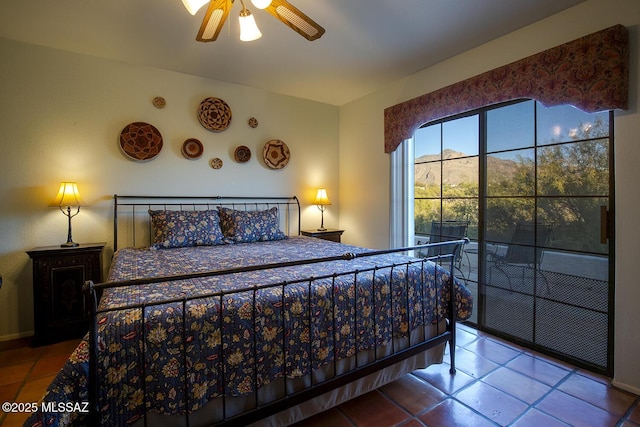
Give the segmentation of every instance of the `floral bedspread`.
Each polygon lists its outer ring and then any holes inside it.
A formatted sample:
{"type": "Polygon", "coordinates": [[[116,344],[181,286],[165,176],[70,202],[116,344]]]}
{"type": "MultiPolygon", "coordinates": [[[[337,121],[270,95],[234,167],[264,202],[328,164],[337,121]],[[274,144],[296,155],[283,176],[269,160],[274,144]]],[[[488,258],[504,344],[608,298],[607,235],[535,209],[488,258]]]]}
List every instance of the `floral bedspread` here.
{"type": "MultiPolygon", "coordinates": [[[[141,417],[145,408],[164,414],[178,414],[196,410],[212,399],[222,395],[244,395],[281,377],[296,378],[309,373],[312,369],[388,342],[395,336],[406,336],[408,331],[420,325],[434,323],[446,316],[449,296],[442,284],[448,280],[447,272],[429,262],[389,267],[412,259],[402,255],[385,255],[187,280],[109,289],[103,295],[99,308],[111,310],[98,315],[100,399],[102,425],[125,425],[141,417]],[[196,294],[205,298],[184,300],[196,294]],[[187,388],[180,380],[187,377],[187,388]],[[224,297],[212,293],[225,291],[224,297]],[[159,303],[174,298],[180,301],[159,303]]],[[[122,249],[115,253],[107,281],[187,273],[362,252],[366,249],[305,237],[293,237],[282,241],[171,249],[122,249]]],[[[45,402],[87,402],[88,342],[84,339],[49,388],[44,398],[45,402]]],[[[31,416],[25,426],[84,425],[83,412],[39,412],[31,416]]],[[[456,305],[459,319],[464,320],[471,315],[472,299],[468,289],[457,282],[456,305]]]]}

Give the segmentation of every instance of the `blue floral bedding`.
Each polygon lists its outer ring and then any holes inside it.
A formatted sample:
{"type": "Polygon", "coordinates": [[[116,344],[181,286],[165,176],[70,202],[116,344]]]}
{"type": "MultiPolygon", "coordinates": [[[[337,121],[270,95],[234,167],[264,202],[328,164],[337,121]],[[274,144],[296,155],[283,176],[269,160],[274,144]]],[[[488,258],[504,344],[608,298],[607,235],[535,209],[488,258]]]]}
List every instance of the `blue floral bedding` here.
{"type": "MultiPolygon", "coordinates": [[[[98,315],[100,399],[102,425],[125,425],[142,417],[145,408],[164,414],[180,414],[200,408],[210,400],[221,395],[244,395],[279,378],[298,378],[321,366],[389,342],[393,337],[404,336],[419,325],[435,323],[447,316],[448,293],[443,285],[448,279],[447,272],[431,263],[422,263],[385,268],[412,259],[402,255],[385,255],[212,277],[116,288],[105,290],[99,308],[112,310],[98,315]],[[225,297],[216,295],[170,303],[158,303],[164,300],[210,294],[225,290],[225,297]],[[145,303],[144,309],[122,307],[145,303]],[[180,380],[187,376],[187,388],[180,380]],[[146,352],[144,361],[142,339],[146,352]]],[[[366,249],[305,237],[292,237],[284,240],[214,246],[165,249],[122,249],[115,253],[108,277],[110,281],[188,273],[362,252],[366,249]]],[[[88,342],[84,339],[46,392],[44,401],[87,402],[88,342]]],[[[38,413],[31,417],[25,425],[83,425],[83,413],[38,413]]],[[[466,319],[471,315],[472,301],[470,292],[457,282],[456,305],[459,319],[466,319]]]]}

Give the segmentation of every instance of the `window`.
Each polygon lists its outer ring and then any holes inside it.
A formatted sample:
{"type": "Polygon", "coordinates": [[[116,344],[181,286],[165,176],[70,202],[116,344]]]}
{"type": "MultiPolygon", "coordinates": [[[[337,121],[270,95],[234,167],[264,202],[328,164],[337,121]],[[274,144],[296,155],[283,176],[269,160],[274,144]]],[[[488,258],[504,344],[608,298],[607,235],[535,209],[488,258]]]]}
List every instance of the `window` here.
{"type": "Polygon", "coordinates": [[[472,226],[468,233],[469,237],[477,237],[478,188],[479,166],[478,145],[479,137],[478,114],[420,128],[414,138],[414,202],[415,236],[429,235],[432,221],[446,221],[451,220],[468,221],[472,226]]]}

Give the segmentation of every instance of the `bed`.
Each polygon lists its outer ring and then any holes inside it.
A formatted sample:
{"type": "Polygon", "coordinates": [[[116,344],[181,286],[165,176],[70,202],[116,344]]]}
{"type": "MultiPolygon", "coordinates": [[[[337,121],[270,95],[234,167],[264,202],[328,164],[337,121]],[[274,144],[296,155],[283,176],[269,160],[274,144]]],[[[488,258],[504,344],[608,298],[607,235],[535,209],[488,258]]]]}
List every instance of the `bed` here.
{"type": "Polygon", "coordinates": [[[445,342],[450,344],[451,372],[455,373],[455,322],[471,316],[472,297],[463,284],[453,279],[451,261],[464,241],[458,241],[454,252],[431,260],[411,256],[429,245],[379,251],[300,236],[300,206],[297,197],[160,197],[114,196],[114,253],[106,283],[86,285],[92,327],[44,395],[42,409],[32,415],[26,425],[179,425],[289,425],[374,389],[409,372],[443,360],[445,342]],[[52,404],[61,402],[73,403],[59,412],[52,404]]]}

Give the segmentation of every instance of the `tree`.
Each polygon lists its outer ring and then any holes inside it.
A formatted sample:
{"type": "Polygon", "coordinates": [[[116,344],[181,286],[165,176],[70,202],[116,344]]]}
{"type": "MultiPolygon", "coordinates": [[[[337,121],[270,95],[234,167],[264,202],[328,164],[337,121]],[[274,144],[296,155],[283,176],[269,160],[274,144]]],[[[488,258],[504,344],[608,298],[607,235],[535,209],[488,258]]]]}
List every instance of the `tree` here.
{"type": "MultiPolygon", "coordinates": [[[[516,223],[536,221],[553,225],[552,246],[563,249],[600,253],[606,253],[608,247],[600,243],[600,206],[608,203],[609,191],[609,132],[607,115],[593,115],[593,123],[580,123],[569,135],[553,137],[550,141],[539,142],[537,147],[530,149],[531,156],[517,156],[512,160],[502,160],[489,156],[487,160],[487,167],[496,172],[488,174],[486,184],[485,235],[486,241],[509,242],[516,223]]],[[[432,221],[451,219],[466,220],[470,222],[469,237],[477,239],[478,209],[478,182],[465,177],[465,181],[453,184],[423,184],[415,186],[415,230],[417,234],[428,234],[432,221]]]]}
{"type": "Polygon", "coordinates": [[[609,146],[608,126],[599,116],[592,125],[588,126],[581,123],[576,132],[567,141],[553,140],[537,149],[537,159],[518,157],[516,172],[513,177],[504,177],[497,182],[491,183],[497,194],[516,196],[512,198],[494,199],[487,208],[487,228],[495,233],[497,241],[508,238],[508,231],[512,225],[520,221],[535,221],[552,224],[554,229],[554,246],[565,249],[595,252],[606,252],[606,246],[600,243],[599,236],[600,207],[608,197],[609,174],[608,155],[609,146]],[[538,199],[537,212],[533,201],[534,190],[537,190],[538,199]]]}

